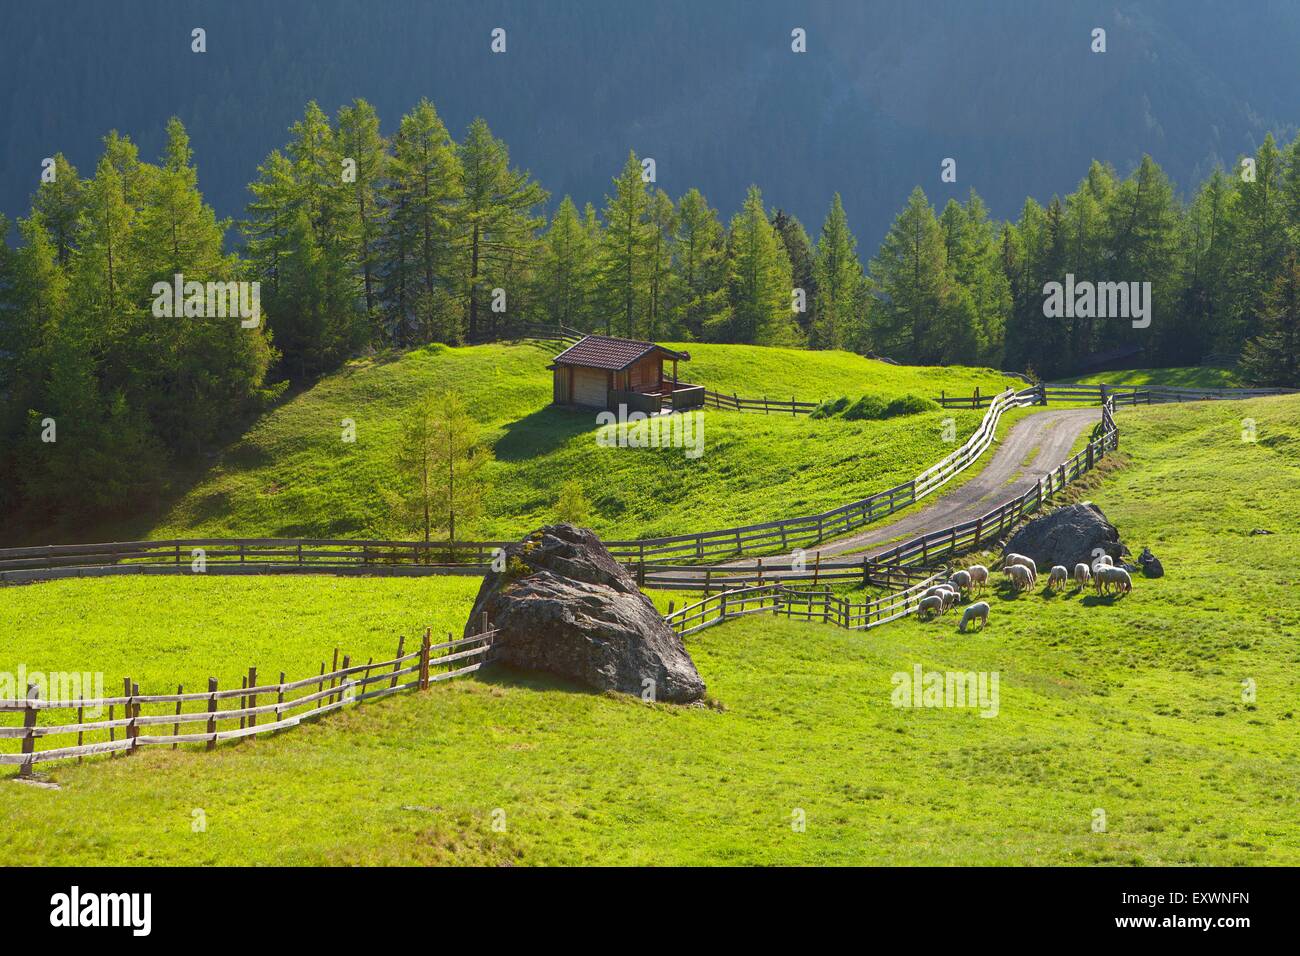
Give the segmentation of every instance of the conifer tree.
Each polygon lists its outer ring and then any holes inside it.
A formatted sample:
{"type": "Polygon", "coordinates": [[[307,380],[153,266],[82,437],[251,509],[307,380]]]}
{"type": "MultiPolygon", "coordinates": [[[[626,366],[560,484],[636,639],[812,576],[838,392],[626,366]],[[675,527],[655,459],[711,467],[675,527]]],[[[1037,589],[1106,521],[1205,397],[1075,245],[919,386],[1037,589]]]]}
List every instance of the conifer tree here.
{"type": "Polygon", "coordinates": [[[461,270],[464,277],[463,295],[468,333],[472,337],[484,331],[496,332],[496,312],[486,312],[491,329],[482,328],[486,301],[491,290],[498,281],[508,297],[523,298],[527,287],[525,263],[538,228],[546,221],[535,212],[549,195],[527,172],[511,168],[506,144],[492,135],[486,122],[480,118],[473,120],[459,152],[464,194],[456,211],[456,226],[459,237],[461,270]]]}
{"type": "Polygon", "coordinates": [[[792,278],[789,260],[779,236],[768,219],[758,187],[751,185],[742,209],[732,219],[728,238],[730,313],[724,323],[712,329],[713,337],[721,340],[767,345],[796,345],[801,338],[791,305],[792,278]]]}
{"type": "Polygon", "coordinates": [[[617,315],[620,334],[633,336],[645,313],[648,296],[645,251],[650,239],[649,198],[642,176],[641,166],[634,152],[630,152],[622,171],[614,180],[614,196],[607,196],[603,218],[605,225],[600,284],[601,299],[605,309],[605,334],[614,335],[614,320],[617,315]]]}
{"type": "Polygon", "coordinates": [[[679,200],[677,230],[674,240],[674,248],[671,305],[674,327],[691,340],[703,338],[706,329],[725,326],[729,320],[726,249],[724,233],[716,212],[697,189],[691,189],[679,200]]]}
{"type": "Polygon", "coordinates": [[[846,348],[861,343],[863,331],[860,326],[864,318],[861,313],[865,280],[857,252],[856,240],[849,228],[839,192],[833,198],[817,243],[815,258],[815,284],[817,301],[811,345],[821,348],[846,348]]]}
{"type": "Polygon", "coordinates": [[[936,362],[942,354],[942,344],[931,335],[936,318],[941,313],[949,287],[943,232],[923,191],[917,186],[910,196],[907,204],[891,226],[876,257],[870,264],[870,271],[879,291],[879,299],[873,311],[873,338],[878,349],[896,359],[924,363],[936,362]]]}

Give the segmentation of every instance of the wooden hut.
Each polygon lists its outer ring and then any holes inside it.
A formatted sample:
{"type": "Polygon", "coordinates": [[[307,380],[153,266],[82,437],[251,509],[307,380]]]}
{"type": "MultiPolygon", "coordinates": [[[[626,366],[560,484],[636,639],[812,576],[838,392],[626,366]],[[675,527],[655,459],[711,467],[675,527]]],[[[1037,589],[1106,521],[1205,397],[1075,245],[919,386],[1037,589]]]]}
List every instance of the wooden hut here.
{"type": "Polygon", "coordinates": [[[690,360],[690,353],[675,351],[654,343],[596,335],[587,335],[557,356],[549,367],[553,372],[553,400],[555,404],[614,410],[623,404],[629,410],[653,414],[668,409],[677,410],[702,406],[705,388],[678,381],[678,362],[690,360]],[[671,362],[671,373],[665,376],[664,362],[671,362]]]}

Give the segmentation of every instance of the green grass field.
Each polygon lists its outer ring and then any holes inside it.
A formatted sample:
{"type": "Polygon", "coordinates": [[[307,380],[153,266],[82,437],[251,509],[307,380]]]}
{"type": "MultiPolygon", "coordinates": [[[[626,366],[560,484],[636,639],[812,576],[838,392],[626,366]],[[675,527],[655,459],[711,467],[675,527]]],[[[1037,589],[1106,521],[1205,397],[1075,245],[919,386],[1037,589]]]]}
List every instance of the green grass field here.
{"type": "MultiPolygon", "coordinates": [[[[483,863],[1300,864],[1300,752],[1295,695],[1300,607],[1294,567],[1300,544],[1300,399],[1122,409],[1120,462],[1091,492],[1135,552],[1148,543],[1163,560],[1168,574],[1117,600],[1076,594],[995,596],[987,632],[959,636],[951,615],[930,624],[907,620],[859,635],[824,626],[747,617],[687,639],[716,709],[653,705],[513,673],[497,673],[363,706],[275,736],[222,747],[213,755],[185,747],[52,768],[58,791],[0,783],[1,863],[483,863]],[[987,720],[971,709],[891,707],[892,675],[926,669],[999,673],[998,716],[987,720]],[[206,815],[207,832],[192,832],[195,810],[206,815]],[[1245,418],[1254,420],[1256,441],[1242,441],[1245,418]],[[791,827],[797,810],[807,816],[805,833],[791,827]],[[1243,698],[1243,681],[1253,681],[1255,700],[1243,698]]],[[[427,622],[452,631],[467,613],[475,581],[127,578],[0,589],[0,612],[21,622],[0,653],[0,667],[103,666],[147,680],[176,673],[237,675],[249,665],[309,674],[336,644],[357,655],[388,653],[398,631],[427,622]],[[173,599],[159,589],[196,588],[173,599]]]]}
{"type": "MultiPolygon", "coordinates": [[[[883,421],[842,422],[708,410],[704,414],[704,452],[689,459],[681,448],[600,448],[594,413],[552,408],[548,352],[536,346],[439,347],[356,362],[265,416],[152,528],[148,536],[411,536],[415,530],[392,527],[381,490],[394,483],[394,460],[403,412],[419,397],[442,388],[455,388],[478,418],[496,459],[486,470],[492,488],[484,518],[459,530],[461,538],[513,538],[554,519],[559,485],[570,478],[579,482],[592,505],[591,527],[611,539],[683,533],[824,510],[906,481],[954,448],[942,440],[944,419],[955,418],[961,442],[979,425],[981,411],[932,412],[883,421]],[[343,420],[356,422],[356,442],[341,441],[343,420]]],[[[725,391],[800,398],[869,390],[887,395],[996,391],[1016,382],[988,370],[897,367],[844,353],[690,344],[693,358],[681,375],[725,391]]]]}
{"type": "Polygon", "coordinates": [[[1150,369],[1137,369],[1095,373],[1065,381],[1083,384],[1106,384],[1124,386],[1145,386],[1149,385],[1179,387],[1237,387],[1242,384],[1234,369],[1193,366],[1150,369]]]}

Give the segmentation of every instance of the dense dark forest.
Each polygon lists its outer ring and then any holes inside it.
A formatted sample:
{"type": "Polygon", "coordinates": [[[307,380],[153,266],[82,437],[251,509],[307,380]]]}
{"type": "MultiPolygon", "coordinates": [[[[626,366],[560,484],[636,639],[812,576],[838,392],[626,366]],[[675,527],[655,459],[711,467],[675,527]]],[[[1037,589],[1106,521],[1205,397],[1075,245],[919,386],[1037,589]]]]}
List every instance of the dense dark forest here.
{"type": "Polygon", "coordinates": [[[676,197],[694,186],[716,201],[726,219],[739,208],[749,183],[762,184],[766,200],[809,223],[820,221],[831,193],[838,192],[864,248],[878,245],[903,199],[920,182],[938,207],[976,187],[996,218],[1014,217],[1026,194],[1042,198],[1071,189],[1092,157],[1104,158],[1125,176],[1149,152],[1184,189],[1261,145],[1267,132],[1288,141],[1296,130],[1294,93],[1300,83],[1300,7],[1289,0],[1256,0],[1237,12],[1214,0],[845,0],[656,0],[652,3],[570,0],[523,3],[506,0],[132,0],[48,0],[6,3],[0,20],[0,210],[13,220],[23,214],[42,159],[61,151],[76,167],[92,170],[107,129],[129,135],[144,156],[158,156],[165,145],[163,120],[178,115],[191,135],[208,200],[221,218],[242,216],[255,168],[312,99],[330,112],[360,96],[375,106],[391,136],[397,118],[427,96],[453,131],[481,115],[554,196],[600,205],[609,180],[630,149],[657,160],[659,185],[676,197]],[[956,183],[940,181],[940,161],[949,156],[959,163],[956,183]],[[507,29],[507,53],[491,53],[490,30],[507,29]],[[1107,52],[1091,53],[1091,30],[1107,30],[1107,52]],[[807,53],[791,52],[793,27],[806,29],[807,53]],[[191,52],[191,29],[206,29],[206,53],[191,52]]]}
{"type": "Polygon", "coordinates": [[[1212,352],[1237,356],[1248,381],[1295,386],[1300,322],[1300,139],[1281,150],[1269,137],[1254,156],[1211,174],[1185,204],[1149,156],[1127,178],[1094,161],[1072,193],[1043,205],[1030,197],[1015,222],[996,222],[977,193],[935,209],[918,186],[864,269],[838,193],[812,234],[794,215],[767,207],[756,185],[727,223],[697,188],[675,198],[653,183],[652,165],[629,153],[599,209],[563,198],[546,218],[547,190],[512,163],[506,144],[479,118],[456,140],[430,101],[423,100],[384,138],[374,108],[358,99],[331,118],[313,102],[257,170],[236,253],[224,248],[228,227],[203,200],[187,132],[177,118],[166,124],[166,145],[156,162],[143,161],[129,138],[110,132],[92,174],[84,175],[57,154],[0,260],[0,369],[5,509],[122,508],[158,492],[172,463],[197,460],[291,384],[301,386],[366,350],[490,339],[530,322],[636,337],[851,349],[913,363],[990,365],[1054,378],[1086,367],[1100,353],[1134,345],[1148,364],[1190,364],[1212,352]],[[1048,317],[1045,292],[1069,275],[1077,281],[1151,283],[1150,325],[1140,328],[1126,318],[1048,317]],[[159,306],[175,282],[259,284],[259,311],[251,326],[234,313],[213,315],[210,297],[159,306]]]}
{"type": "Polygon", "coordinates": [[[1182,17],[1186,5],[1152,2],[1123,7],[1010,5],[993,19],[963,4],[853,6],[665,3],[627,10],[602,5],[368,4],[346,0],[320,7],[140,3],[128,17],[103,5],[19,6],[7,12],[0,69],[9,122],[0,153],[6,217],[0,222],[0,514],[126,513],[159,494],[178,467],[195,467],[271,401],[369,350],[491,338],[529,321],[637,337],[845,348],[907,362],[991,365],[1053,379],[1119,354],[1135,365],[1192,364],[1210,355],[1239,359],[1245,377],[1260,384],[1296,384],[1300,227],[1300,143],[1285,133],[1295,57],[1266,55],[1300,37],[1300,17],[1283,5],[1260,8],[1249,31],[1236,18],[1182,17]],[[1046,284],[1078,282],[1150,282],[1152,323],[1047,314],[1046,284]],[[259,283],[260,322],[157,310],[157,286],[180,274],[186,281],[259,283]],[[1086,38],[1099,21],[1111,35],[1105,55],[1089,53],[1086,38]],[[790,24],[806,23],[810,53],[791,51],[790,24]],[[504,22],[509,51],[492,60],[490,32],[504,22]],[[446,108],[409,90],[448,89],[446,108]],[[190,27],[203,24],[207,50],[191,50],[190,27]],[[941,179],[941,158],[953,154],[957,176],[941,179]]]}

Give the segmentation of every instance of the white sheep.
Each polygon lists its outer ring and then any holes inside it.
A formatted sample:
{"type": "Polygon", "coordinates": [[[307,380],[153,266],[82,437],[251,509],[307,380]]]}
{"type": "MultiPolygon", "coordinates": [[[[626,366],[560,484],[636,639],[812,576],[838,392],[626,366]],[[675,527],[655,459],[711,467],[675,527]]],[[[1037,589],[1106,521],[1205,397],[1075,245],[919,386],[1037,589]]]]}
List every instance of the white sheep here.
{"type": "Polygon", "coordinates": [[[958,629],[960,633],[965,633],[967,624],[975,620],[979,620],[982,627],[987,626],[987,622],[990,608],[988,603],[982,601],[969,604],[964,611],[958,629]]]}
{"type": "Polygon", "coordinates": [[[1070,574],[1067,568],[1062,565],[1056,565],[1051,568],[1047,584],[1047,589],[1053,590],[1059,587],[1064,587],[1070,578],[1070,574]]]}
{"type": "Polygon", "coordinates": [[[1131,578],[1126,569],[1111,566],[1099,567],[1094,577],[1096,590],[1098,594],[1108,593],[1112,585],[1122,594],[1128,594],[1132,588],[1131,578]]]}
{"type": "Polygon", "coordinates": [[[1109,554],[1103,553],[1094,560],[1093,565],[1093,570],[1094,572],[1101,567],[1113,567],[1114,565],[1113,560],[1109,554]]]}
{"type": "Polygon", "coordinates": [[[966,569],[967,573],[970,575],[972,586],[977,592],[982,593],[987,585],[988,579],[988,570],[984,565],[973,565],[966,569]]]}
{"type": "Polygon", "coordinates": [[[1023,565],[1016,564],[1004,567],[1004,572],[1017,592],[1032,591],[1035,585],[1035,581],[1031,570],[1023,565]]]}
{"type": "Polygon", "coordinates": [[[960,593],[951,587],[944,587],[940,595],[943,599],[944,605],[943,609],[945,612],[952,608],[960,599],[960,593]]]}
{"type": "Polygon", "coordinates": [[[971,576],[968,571],[960,570],[954,573],[949,579],[949,583],[962,591],[970,590],[972,583],[971,576]]]}
{"type": "Polygon", "coordinates": [[[949,585],[945,584],[936,584],[927,589],[922,595],[923,598],[939,594],[949,589],[949,585]]]}
{"type": "Polygon", "coordinates": [[[922,598],[918,606],[918,617],[922,617],[928,610],[934,612],[932,617],[936,617],[943,613],[944,608],[942,596],[936,595],[932,595],[927,597],[922,598]]]}
{"type": "Polygon", "coordinates": [[[1076,563],[1073,577],[1079,590],[1087,586],[1091,579],[1091,571],[1088,564],[1084,562],[1076,563]]]}
{"type": "Polygon", "coordinates": [[[1032,582],[1036,585],[1037,573],[1036,563],[1030,558],[1023,555],[1013,553],[1006,556],[1003,563],[1004,572],[1008,567],[1017,565],[1025,567],[1029,570],[1032,582]]]}

